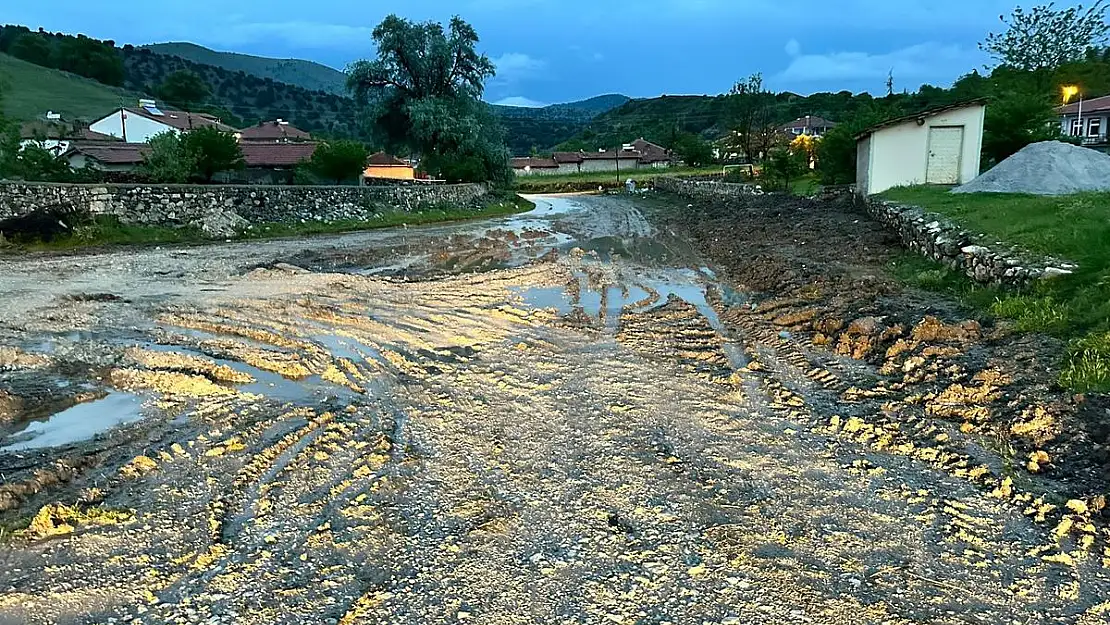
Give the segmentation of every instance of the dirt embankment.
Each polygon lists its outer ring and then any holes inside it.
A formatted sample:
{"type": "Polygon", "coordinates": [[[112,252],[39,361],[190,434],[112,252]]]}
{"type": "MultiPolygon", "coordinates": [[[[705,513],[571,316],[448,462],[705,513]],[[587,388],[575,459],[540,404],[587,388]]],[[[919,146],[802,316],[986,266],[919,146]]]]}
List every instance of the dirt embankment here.
{"type": "Polygon", "coordinates": [[[951,422],[982,447],[997,452],[1006,474],[1049,476],[1063,485],[1061,495],[1094,497],[1105,492],[1110,469],[1110,403],[1105,396],[1073,396],[1055,384],[1064,348],[1052,338],[1015,332],[1006,322],[984,317],[938,295],[909,288],[892,276],[891,265],[906,253],[894,235],[849,203],[831,203],[774,195],[713,202],[679,200],[665,195],[649,209],[652,221],[689,237],[698,250],[741,290],[761,294],[736,320],[743,326],[757,325],[818,349],[874,365],[882,377],[877,387],[866,392],[894,423],[921,418],[951,422]],[[680,202],[688,207],[675,212],[672,207],[680,202]]]}

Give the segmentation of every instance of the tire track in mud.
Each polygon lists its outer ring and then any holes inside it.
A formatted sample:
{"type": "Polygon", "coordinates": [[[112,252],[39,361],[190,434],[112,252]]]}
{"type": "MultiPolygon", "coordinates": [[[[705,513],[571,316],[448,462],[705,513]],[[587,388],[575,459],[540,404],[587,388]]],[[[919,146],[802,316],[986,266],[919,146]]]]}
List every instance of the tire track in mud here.
{"type": "MultiPolygon", "coordinates": [[[[945,372],[953,364],[935,327],[904,329],[902,349],[844,322],[834,330],[807,300],[752,306],[728,305],[704,272],[672,274],[678,284],[660,284],[660,272],[625,260],[573,253],[528,268],[413,282],[265,270],[248,277],[274,286],[269,294],[165,311],[161,336],[172,345],[251,365],[313,390],[291,399],[239,392],[180,402],[192,423],[103,486],[108,504],[132,504],[139,518],[133,525],[79,528],[52,550],[33,543],[4,555],[10,570],[36,563],[34,573],[0,575],[20,592],[0,602],[0,617],[33,622],[97,621],[291,623],[333,620],[340,623],[521,622],[657,623],[680,622],[958,623],[1093,618],[1109,581],[1098,571],[1097,542],[1077,550],[1098,512],[1093,501],[1085,512],[1026,496],[955,445],[961,421],[977,426],[995,410],[1001,379],[945,372]],[[805,342],[821,325],[831,347],[853,353],[867,342],[884,362],[874,367],[805,342]],[[535,288],[563,291],[553,307],[526,302],[535,288]],[[170,340],[191,327],[190,341],[170,340]]],[[[623,203],[606,217],[640,227],[623,203]]],[[[213,360],[174,373],[199,375],[223,363],[213,360]]]]}

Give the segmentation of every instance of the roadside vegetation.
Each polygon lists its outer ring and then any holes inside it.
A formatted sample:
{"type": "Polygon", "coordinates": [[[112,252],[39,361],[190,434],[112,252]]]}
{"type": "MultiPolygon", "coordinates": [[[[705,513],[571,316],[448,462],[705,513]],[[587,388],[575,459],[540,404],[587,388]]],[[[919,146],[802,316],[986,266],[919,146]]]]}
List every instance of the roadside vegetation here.
{"type": "MultiPolygon", "coordinates": [[[[383,210],[370,220],[310,221],[303,223],[266,223],[256,224],[238,234],[235,239],[264,239],[350,232],[396,227],[491,218],[515,214],[532,210],[536,205],[516,194],[502,191],[491,193],[482,206],[475,208],[460,207],[446,204],[429,206],[413,212],[383,210]]],[[[48,238],[28,237],[0,238],[0,252],[54,251],[93,247],[145,245],[196,244],[212,243],[213,239],[194,227],[170,227],[122,224],[113,217],[100,216],[75,222],[62,232],[48,238]]]]}
{"type": "Polygon", "coordinates": [[[1018,245],[1033,252],[1076,263],[1080,266],[1073,275],[1043,282],[1021,291],[1004,290],[977,285],[962,275],[925,259],[908,258],[895,268],[898,276],[919,287],[949,293],[969,305],[1000,318],[1012,319],[1017,330],[1044,333],[1070,341],[1069,357],[1061,377],[1061,384],[1077,391],[1110,391],[1110,222],[1105,208],[1110,204],[1110,193],[1079,194],[1059,197],[1001,194],[952,194],[943,188],[913,187],[890,190],[882,196],[888,200],[915,205],[946,216],[971,231],[985,234],[992,239],[1018,245]]]}

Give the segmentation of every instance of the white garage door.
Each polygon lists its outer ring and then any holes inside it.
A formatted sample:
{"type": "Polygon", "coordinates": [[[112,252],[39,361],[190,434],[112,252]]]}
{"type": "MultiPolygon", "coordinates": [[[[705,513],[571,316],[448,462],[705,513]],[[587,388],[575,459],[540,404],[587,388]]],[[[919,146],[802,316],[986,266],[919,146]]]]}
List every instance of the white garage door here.
{"type": "Polygon", "coordinates": [[[950,185],[957,184],[959,180],[963,138],[964,131],[963,127],[931,127],[929,131],[929,150],[926,179],[927,184],[950,185]]]}

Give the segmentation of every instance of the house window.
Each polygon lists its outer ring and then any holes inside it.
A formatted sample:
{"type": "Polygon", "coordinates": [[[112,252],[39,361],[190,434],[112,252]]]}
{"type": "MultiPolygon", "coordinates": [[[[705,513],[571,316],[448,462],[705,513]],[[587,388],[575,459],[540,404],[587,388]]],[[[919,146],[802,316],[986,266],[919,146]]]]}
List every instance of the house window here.
{"type": "Polygon", "coordinates": [[[1069,134],[1072,136],[1082,136],[1081,125],[1081,120],[1077,118],[1072,121],[1071,126],[1071,130],[1069,134]]]}
{"type": "Polygon", "coordinates": [[[791,129],[793,134],[796,135],[802,135],[804,128],[795,127],[791,129]]]}
{"type": "Polygon", "coordinates": [[[1093,118],[1089,120],[1088,135],[1090,137],[1096,137],[1100,136],[1101,132],[1101,118],[1093,118]]]}

